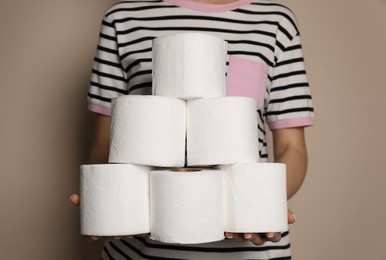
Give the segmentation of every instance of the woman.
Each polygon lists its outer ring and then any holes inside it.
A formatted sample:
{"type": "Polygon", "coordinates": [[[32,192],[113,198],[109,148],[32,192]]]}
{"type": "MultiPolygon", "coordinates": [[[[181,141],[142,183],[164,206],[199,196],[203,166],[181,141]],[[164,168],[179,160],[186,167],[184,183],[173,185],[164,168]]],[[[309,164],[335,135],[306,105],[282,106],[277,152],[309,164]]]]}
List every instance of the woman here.
{"type": "MultiPolygon", "coordinates": [[[[104,17],[88,96],[89,109],[97,114],[96,132],[89,163],[106,163],[108,158],[109,144],[109,130],[111,107],[111,99],[124,94],[151,94],[151,42],[154,38],[174,33],[187,32],[202,32],[214,35],[227,41],[229,48],[228,74],[227,83],[236,88],[249,83],[262,92],[258,113],[259,150],[261,161],[268,161],[265,126],[266,122],[273,134],[274,161],[287,164],[287,194],[289,199],[300,189],[306,174],[307,155],[304,137],[304,127],[312,125],[313,110],[308,82],[305,72],[298,28],[293,14],[288,8],[269,0],[194,0],[141,0],[137,1],[121,1],[107,10],[104,17]],[[260,83],[252,82],[257,73],[266,80],[260,83]],[[237,83],[238,74],[243,77],[243,83],[237,83]]],[[[122,237],[106,242],[101,259],[291,259],[290,244],[290,236],[288,232],[263,234],[251,233],[239,234],[226,232],[227,239],[218,242],[195,245],[173,245],[156,242],[144,237],[122,237]]],[[[71,198],[72,203],[79,205],[79,196],[74,194],[71,198]]],[[[290,224],[295,222],[295,216],[289,211],[288,220],[290,224]]]]}

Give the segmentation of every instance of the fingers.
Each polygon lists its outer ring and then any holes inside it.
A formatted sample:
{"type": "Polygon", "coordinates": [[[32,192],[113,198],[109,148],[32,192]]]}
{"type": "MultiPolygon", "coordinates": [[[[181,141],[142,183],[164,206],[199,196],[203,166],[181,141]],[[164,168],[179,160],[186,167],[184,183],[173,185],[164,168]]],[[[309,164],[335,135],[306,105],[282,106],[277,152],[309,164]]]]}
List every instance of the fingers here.
{"type": "Polygon", "coordinates": [[[96,241],[101,237],[95,236],[83,236],[86,241],[88,242],[92,242],[96,241]]]}
{"type": "Polygon", "coordinates": [[[127,235],[129,236],[119,236],[109,237],[107,238],[112,240],[113,239],[119,240],[124,239],[129,239],[134,237],[131,235],[127,235]]]}
{"type": "Polygon", "coordinates": [[[263,245],[266,241],[267,243],[268,239],[264,234],[254,233],[245,233],[244,236],[245,239],[250,241],[255,245],[263,245]]]}
{"type": "Polygon", "coordinates": [[[87,242],[93,242],[98,240],[109,241],[114,240],[129,239],[135,237],[144,237],[148,235],[148,233],[144,233],[144,234],[131,235],[121,236],[83,236],[87,242]]]}
{"type": "Polygon", "coordinates": [[[78,194],[72,194],[70,197],[70,202],[74,205],[79,206],[80,202],[80,198],[78,194]]]}
{"type": "Polygon", "coordinates": [[[147,237],[145,236],[149,235],[149,233],[145,233],[143,234],[139,234],[133,236],[135,237],[147,237]]]}
{"type": "Polygon", "coordinates": [[[288,208],[288,224],[292,224],[296,222],[296,217],[294,213],[290,210],[288,208]]]}
{"type": "Polygon", "coordinates": [[[281,233],[279,232],[275,232],[271,233],[272,232],[268,233],[267,232],[266,236],[268,240],[268,241],[272,242],[276,243],[274,242],[279,242],[281,239],[281,233]]]}
{"type": "Polygon", "coordinates": [[[238,241],[245,241],[245,238],[244,238],[242,233],[235,233],[229,232],[225,232],[225,235],[227,239],[230,239],[238,241]]]}
{"type": "Polygon", "coordinates": [[[265,234],[261,233],[247,233],[241,234],[243,233],[237,233],[225,232],[225,235],[227,239],[231,239],[237,241],[249,241],[258,246],[258,245],[262,245],[267,242],[279,242],[281,239],[281,233],[279,232],[270,232],[265,234]]]}
{"type": "Polygon", "coordinates": [[[127,239],[133,238],[132,234],[127,236],[84,236],[84,237],[87,242],[94,242],[100,240],[106,241],[110,241],[116,239],[116,240],[127,239]]]}

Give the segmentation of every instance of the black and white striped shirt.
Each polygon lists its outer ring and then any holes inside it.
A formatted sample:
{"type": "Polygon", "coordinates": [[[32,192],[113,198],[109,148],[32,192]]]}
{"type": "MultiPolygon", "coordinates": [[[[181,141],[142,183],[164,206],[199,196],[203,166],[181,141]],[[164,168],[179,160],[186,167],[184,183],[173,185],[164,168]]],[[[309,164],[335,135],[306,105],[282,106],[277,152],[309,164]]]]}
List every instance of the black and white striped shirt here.
{"type": "MultiPolygon", "coordinates": [[[[157,37],[182,32],[199,32],[211,34],[221,38],[228,42],[229,62],[234,57],[265,66],[266,74],[262,89],[262,105],[258,112],[258,137],[260,157],[262,161],[268,160],[265,132],[265,121],[271,129],[291,127],[307,126],[312,124],[313,112],[311,97],[305,70],[297,22],[291,10],[273,1],[265,0],[240,0],[233,3],[216,5],[200,3],[189,0],[135,0],[131,1],[121,1],[107,10],[102,23],[99,42],[93,68],[91,83],[88,94],[89,110],[106,115],[111,114],[111,100],[119,95],[136,94],[151,94],[152,80],[152,40],[157,37]]],[[[242,243],[228,240],[200,245],[186,245],[182,246],[163,244],[148,239],[136,238],[130,240],[109,242],[106,246],[103,255],[103,259],[290,259],[289,233],[284,233],[281,242],[274,244],[268,243],[263,246],[255,247],[248,242],[242,243]]],[[[229,70],[233,63],[227,62],[229,70]]]]}

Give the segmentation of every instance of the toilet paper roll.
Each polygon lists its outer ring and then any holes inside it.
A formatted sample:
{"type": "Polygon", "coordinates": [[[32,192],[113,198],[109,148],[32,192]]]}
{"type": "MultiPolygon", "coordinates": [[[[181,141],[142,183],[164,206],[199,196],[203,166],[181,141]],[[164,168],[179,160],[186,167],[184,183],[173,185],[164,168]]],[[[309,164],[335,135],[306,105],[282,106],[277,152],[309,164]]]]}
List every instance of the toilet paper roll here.
{"type": "Polygon", "coordinates": [[[100,236],[115,236],[139,234],[150,232],[149,193],[149,177],[150,167],[125,164],[101,164],[99,165],[82,165],[80,177],[80,210],[81,234],[85,235],[100,236]]]}
{"type": "Polygon", "coordinates": [[[275,163],[256,163],[252,164],[239,164],[219,167],[224,171],[224,189],[225,231],[232,232],[282,232],[288,230],[287,196],[286,193],[286,168],[285,164],[275,163]]]}
{"type": "Polygon", "coordinates": [[[171,170],[161,170],[159,171],[152,171],[150,175],[151,183],[151,232],[150,237],[155,240],[167,243],[191,244],[218,241],[224,239],[224,229],[222,186],[222,171],[218,170],[175,171],[171,170]]]}
{"type": "Polygon", "coordinates": [[[255,100],[251,98],[243,97],[221,97],[219,98],[210,98],[190,100],[187,103],[187,164],[191,166],[198,165],[211,165],[228,164],[257,162],[259,158],[258,150],[257,127],[257,116],[255,100]]]}
{"type": "Polygon", "coordinates": [[[124,96],[113,100],[112,105],[112,112],[110,136],[110,147],[109,162],[118,163],[126,163],[165,167],[179,167],[184,166],[185,160],[185,143],[186,121],[186,102],[182,100],[165,97],[132,95],[130,96],[124,96]]]}
{"type": "Polygon", "coordinates": [[[225,81],[227,48],[227,43],[223,40],[210,34],[198,33],[182,33],[162,37],[154,39],[152,52],[153,58],[153,95],[164,96],[186,99],[202,97],[214,97],[225,96],[225,81]]]}

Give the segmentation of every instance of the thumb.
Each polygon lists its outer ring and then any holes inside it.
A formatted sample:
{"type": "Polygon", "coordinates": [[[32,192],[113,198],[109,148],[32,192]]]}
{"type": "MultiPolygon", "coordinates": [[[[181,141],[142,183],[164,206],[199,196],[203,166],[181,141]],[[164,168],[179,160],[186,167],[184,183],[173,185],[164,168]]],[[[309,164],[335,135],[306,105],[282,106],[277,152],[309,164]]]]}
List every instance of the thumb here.
{"type": "Polygon", "coordinates": [[[74,205],[79,206],[80,202],[80,198],[78,194],[72,194],[70,197],[70,202],[74,205]]]}
{"type": "Polygon", "coordinates": [[[296,222],[296,217],[294,213],[290,210],[288,208],[288,224],[292,224],[296,222]]]}

